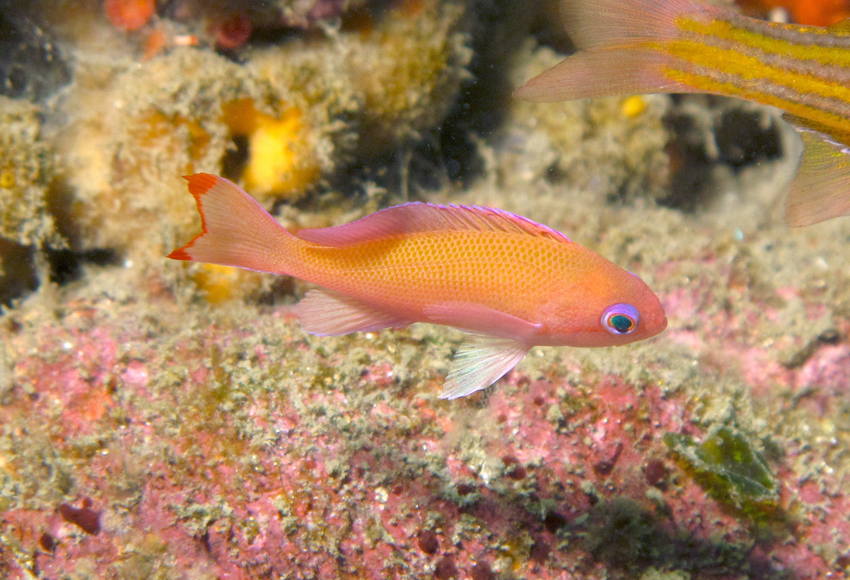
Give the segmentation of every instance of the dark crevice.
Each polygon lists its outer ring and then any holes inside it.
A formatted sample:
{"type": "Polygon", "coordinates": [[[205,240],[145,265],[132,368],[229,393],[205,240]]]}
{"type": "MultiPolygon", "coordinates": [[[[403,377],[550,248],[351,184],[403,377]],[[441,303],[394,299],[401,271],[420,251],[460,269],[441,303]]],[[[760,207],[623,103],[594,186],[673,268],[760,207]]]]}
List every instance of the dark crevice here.
{"type": "Polygon", "coordinates": [[[660,201],[662,205],[688,211],[694,211],[708,204],[719,192],[718,175],[724,174],[734,176],[755,165],[780,159],[784,153],[780,132],[775,119],[766,114],[764,110],[735,99],[701,95],[672,95],[673,105],[664,122],[671,135],[668,147],[672,168],[669,195],[660,201]],[[693,100],[701,100],[695,108],[693,100]]]}
{"type": "Polygon", "coordinates": [[[50,266],[50,281],[63,286],[78,279],[83,275],[83,266],[87,264],[104,267],[119,265],[121,262],[119,254],[115,251],[110,249],[93,249],[82,251],[46,249],[46,253],[48,262],[50,266]]]}

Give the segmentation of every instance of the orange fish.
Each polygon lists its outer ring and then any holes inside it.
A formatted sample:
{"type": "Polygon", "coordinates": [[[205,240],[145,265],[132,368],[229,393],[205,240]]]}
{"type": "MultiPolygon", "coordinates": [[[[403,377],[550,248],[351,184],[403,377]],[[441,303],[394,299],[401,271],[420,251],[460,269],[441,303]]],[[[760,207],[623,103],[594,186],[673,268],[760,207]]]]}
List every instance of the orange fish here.
{"type": "Polygon", "coordinates": [[[405,327],[417,321],[448,325],[474,334],[458,351],[440,398],[454,399],[486,388],[512,369],[534,345],[564,345],[586,347],[622,345],[654,336],[666,328],[666,317],[657,296],[636,276],[551,229],[505,211],[491,208],[410,203],[383,210],[346,225],[321,229],[306,229],[293,234],[281,226],[250,196],[227,179],[206,173],[186,177],[201,214],[203,232],[183,247],[172,252],[169,258],[219,264],[299,277],[322,287],[308,292],[296,309],[304,330],[317,335],[340,335],[353,332],[405,327]]]}
{"type": "Polygon", "coordinates": [[[563,6],[570,36],[581,50],[523,85],[515,93],[516,97],[541,102],[584,98],[618,94],[703,92],[743,98],[783,109],[787,118],[799,129],[805,148],[801,166],[786,202],[785,222],[792,226],[803,226],[850,214],[850,19],[828,28],[768,22],[749,18],[702,0],[565,0],[563,6]]]}

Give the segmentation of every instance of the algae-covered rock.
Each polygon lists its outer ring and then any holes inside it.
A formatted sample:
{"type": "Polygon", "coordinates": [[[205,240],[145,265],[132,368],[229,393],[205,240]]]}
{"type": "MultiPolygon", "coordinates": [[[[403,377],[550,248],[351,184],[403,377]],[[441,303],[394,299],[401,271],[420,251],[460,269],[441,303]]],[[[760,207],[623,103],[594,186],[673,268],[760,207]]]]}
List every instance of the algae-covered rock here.
{"type": "MultiPolygon", "coordinates": [[[[246,69],[249,74],[270,86],[276,98],[276,117],[259,116],[247,120],[254,125],[240,130],[249,138],[244,177],[246,188],[262,201],[277,197],[294,198],[303,194],[321,177],[329,175],[352,160],[358,140],[358,116],[363,107],[363,96],[356,93],[348,75],[339,43],[332,41],[312,42],[297,40],[285,44],[253,51],[247,55],[246,69]],[[284,150],[277,152],[269,138],[279,135],[286,141],[284,150]]],[[[227,122],[239,124],[235,119],[227,122]]]]}
{"type": "Polygon", "coordinates": [[[48,209],[47,188],[52,177],[53,165],[51,148],[41,139],[41,124],[38,107],[26,101],[14,100],[0,96],[0,236],[22,245],[50,244],[61,247],[64,242],[57,233],[54,220],[48,209]]]}
{"type": "Polygon", "coordinates": [[[430,0],[414,10],[400,7],[383,12],[368,29],[336,31],[320,37],[296,39],[247,51],[239,64],[204,48],[180,48],[141,63],[85,61],[76,68],[76,81],[65,102],[64,111],[71,123],[59,132],[68,183],[74,194],[73,214],[80,248],[111,248],[129,254],[160,257],[174,241],[190,234],[197,226],[197,215],[180,176],[197,172],[221,173],[241,184],[269,209],[276,199],[296,199],[352,161],[386,151],[438,125],[455,99],[472,53],[465,45],[464,11],[456,4],[430,0]]]}
{"type": "Polygon", "coordinates": [[[270,28],[282,26],[297,28],[316,28],[348,11],[367,4],[366,0],[267,0],[260,2],[253,0],[182,0],[181,12],[195,18],[205,17],[212,19],[223,16],[242,13],[247,15],[254,26],[258,28],[270,28]]]}
{"type": "Polygon", "coordinates": [[[252,80],[242,67],[212,52],[181,48],[138,67],[132,67],[111,77],[104,88],[96,87],[93,79],[105,73],[101,70],[84,70],[80,76],[91,75],[78,81],[68,101],[68,116],[74,115],[70,127],[61,132],[61,140],[69,183],[75,193],[74,213],[81,248],[108,247],[132,253],[161,255],[164,247],[171,243],[168,232],[190,231],[197,219],[191,198],[186,195],[181,175],[203,171],[220,173],[222,160],[231,145],[230,131],[222,119],[222,104],[242,98],[252,98],[264,109],[271,100],[269,88],[252,80]],[[82,104],[83,100],[99,102],[103,107],[82,104]]]}
{"type": "MultiPolygon", "coordinates": [[[[315,152],[309,156],[324,177],[358,159],[366,159],[419,140],[424,133],[437,127],[455,102],[462,82],[470,77],[467,67],[473,55],[468,45],[471,21],[461,4],[436,0],[426,0],[414,8],[400,6],[372,16],[367,25],[338,31],[323,39],[295,40],[276,47],[256,49],[245,55],[249,72],[269,82],[280,100],[302,113],[305,128],[303,150],[315,152]]],[[[257,184],[258,193],[269,191],[279,196],[292,197],[291,193],[281,194],[283,188],[257,184]]],[[[247,165],[246,186],[258,181],[251,178],[253,156],[258,152],[252,148],[247,165]]],[[[303,159],[296,171],[310,165],[303,159]]]]}
{"type": "MultiPolygon", "coordinates": [[[[222,173],[240,182],[268,208],[277,197],[297,197],[335,167],[348,125],[339,119],[355,108],[350,89],[338,83],[333,70],[324,65],[321,52],[272,48],[261,52],[245,67],[210,51],[183,48],[109,76],[105,89],[92,88],[93,80],[84,79],[76,85],[68,104],[77,118],[61,133],[69,181],[75,193],[75,213],[82,248],[108,247],[127,252],[160,255],[176,236],[187,236],[197,225],[196,210],[180,176],[198,172],[222,173]],[[104,114],[98,114],[99,108],[80,104],[80,99],[101,101],[104,114]]],[[[84,73],[95,79],[109,71],[87,69],[84,73]]]]}
{"type": "Polygon", "coordinates": [[[362,154],[381,153],[439,124],[456,100],[462,81],[471,78],[466,68],[473,55],[468,45],[471,21],[462,5],[438,0],[425,0],[419,4],[414,14],[402,7],[391,10],[378,21],[374,29],[348,39],[345,44],[347,65],[353,85],[364,95],[363,124],[361,139],[362,154]]]}

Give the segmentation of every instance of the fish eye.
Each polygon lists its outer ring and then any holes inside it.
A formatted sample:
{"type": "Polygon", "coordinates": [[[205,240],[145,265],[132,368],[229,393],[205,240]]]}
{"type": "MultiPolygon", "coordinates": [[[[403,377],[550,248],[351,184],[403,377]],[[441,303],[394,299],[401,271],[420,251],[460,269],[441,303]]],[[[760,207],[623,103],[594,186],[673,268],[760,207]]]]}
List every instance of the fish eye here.
{"type": "Polygon", "coordinates": [[[640,321],[640,317],[636,308],[630,304],[618,303],[607,308],[603,313],[601,319],[602,326],[609,332],[616,335],[626,335],[632,333],[637,327],[640,321]]]}

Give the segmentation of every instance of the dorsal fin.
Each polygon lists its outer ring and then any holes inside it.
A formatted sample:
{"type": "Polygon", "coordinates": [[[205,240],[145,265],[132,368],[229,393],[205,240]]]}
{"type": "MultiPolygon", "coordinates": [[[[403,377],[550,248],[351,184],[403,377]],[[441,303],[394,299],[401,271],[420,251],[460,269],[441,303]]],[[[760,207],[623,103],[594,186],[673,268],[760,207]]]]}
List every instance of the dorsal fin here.
{"type": "Polygon", "coordinates": [[[476,206],[441,205],[419,202],[413,202],[382,210],[351,223],[327,228],[301,230],[295,235],[306,241],[326,246],[337,247],[374,240],[378,238],[413,233],[459,230],[496,231],[548,238],[562,242],[571,242],[566,236],[548,227],[503,210],[476,206]]]}

